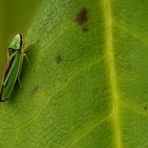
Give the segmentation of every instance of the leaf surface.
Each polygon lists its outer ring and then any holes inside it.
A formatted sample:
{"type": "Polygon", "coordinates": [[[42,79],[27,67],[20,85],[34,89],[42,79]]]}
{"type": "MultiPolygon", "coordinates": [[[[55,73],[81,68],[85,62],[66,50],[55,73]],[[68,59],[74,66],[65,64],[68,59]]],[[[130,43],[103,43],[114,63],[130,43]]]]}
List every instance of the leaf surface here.
{"type": "Polygon", "coordinates": [[[146,0],[140,1],[130,0],[81,0],[77,1],[73,0],[44,0],[44,1],[25,37],[25,48],[31,63],[30,68],[25,60],[21,74],[21,80],[23,88],[19,88],[18,83],[15,87],[11,98],[6,102],[0,104],[1,113],[0,116],[1,125],[0,132],[0,147],[15,148],[47,148],[129,148],[148,148],[148,92],[147,94],[148,83],[147,75],[148,69],[148,45],[147,41],[148,31],[148,21],[147,17],[148,11],[148,3],[146,0]]]}

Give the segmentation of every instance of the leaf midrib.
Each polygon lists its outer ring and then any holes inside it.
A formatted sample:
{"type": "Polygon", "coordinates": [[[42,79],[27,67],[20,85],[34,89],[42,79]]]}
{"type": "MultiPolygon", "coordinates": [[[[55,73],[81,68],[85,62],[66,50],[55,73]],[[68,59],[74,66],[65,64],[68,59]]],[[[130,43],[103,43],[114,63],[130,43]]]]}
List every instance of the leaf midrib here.
{"type": "Polygon", "coordinates": [[[111,112],[112,118],[114,131],[114,135],[115,147],[118,148],[122,148],[121,139],[120,123],[119,118],[119,92],[117,88],[117,77],[115,65],[114,53],[113,36],[113,26],[112,11],[111,0],[102,0],[104,10],[105,20],[106,38],[106,44],[107,56],[106,58],[109,70],[109,78],[110,82],[109,83],[111,89],[112,95],[111,93],[112,101],[112,114],[111,112]]]}

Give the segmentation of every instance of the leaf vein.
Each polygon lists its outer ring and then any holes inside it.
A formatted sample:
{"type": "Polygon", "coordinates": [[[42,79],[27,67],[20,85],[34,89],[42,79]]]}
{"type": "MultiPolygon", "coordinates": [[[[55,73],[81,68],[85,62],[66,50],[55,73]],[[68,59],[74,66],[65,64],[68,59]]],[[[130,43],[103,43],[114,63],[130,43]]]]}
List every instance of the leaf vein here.
{"type": "Polygon", "coordinates": [[[46,102],[45,100],[45,104],[44,102],[42,106],[40,109],[37,114],[38,115],[34,115],[34,119],[33,117],[32,119],[28,121],[24,124],[17,128],[19,129],[31,124],[38,116],[47,105],[50,101],[52,97],[56,95],[57,93],[61,91],[70,84],[75,77],[76,77],[82,72],[86,70],[96,64],[100,62],[105,56],[102,56],[99,60],[95,60],[90,64],[86,66],[85,66],[82,68],[78,70],[74,73],[73,72],[73,76],[69,78],[69,80],[62,86],[58,89],[52,92],[50,96],[49,95],[49,100],[48,98],[46,102]]]}

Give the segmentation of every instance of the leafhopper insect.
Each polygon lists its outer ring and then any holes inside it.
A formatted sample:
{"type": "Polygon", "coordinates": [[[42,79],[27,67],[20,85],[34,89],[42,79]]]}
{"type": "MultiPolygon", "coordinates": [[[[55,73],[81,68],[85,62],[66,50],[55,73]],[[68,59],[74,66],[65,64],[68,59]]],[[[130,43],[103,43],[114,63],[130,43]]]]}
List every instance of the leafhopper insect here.
{"type": "Polygon", "coordinates": [[[8,50],[7,51],[7,61],[3,76],[2,82],[0,90],[0,101],[3,102],[9,98],[11,94],[15,84],[18,78],[19,84],[20,82],[20,74],[22,67],[23,59],[26,55],[23,48],[21,47],[23,46],[22,35],[20,34],[16,34],[9,46],[8,50]]]}

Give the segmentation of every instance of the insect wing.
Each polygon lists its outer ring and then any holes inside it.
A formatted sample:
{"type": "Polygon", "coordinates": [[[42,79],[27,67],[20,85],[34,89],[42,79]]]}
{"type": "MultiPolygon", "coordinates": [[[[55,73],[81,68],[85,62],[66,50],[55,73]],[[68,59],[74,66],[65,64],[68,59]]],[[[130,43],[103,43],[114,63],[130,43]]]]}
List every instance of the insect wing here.
{"type": "Polygon", "coordinates": [[[6,76],[6,81],[4,81],[4,84],[6,85],[2,86],[3,90],[2,89],[1,95],[0,97],[1,101],[5,101],[10,95],[13,89],[15,84],[18,77],[19,72],[21,68],[22,61],[22,57],[20,53],[18,51],[15,55],[12,65],[9,70],[8,73],[8,74],[10,73],[9,77],[7,78],[6,76]]]}

